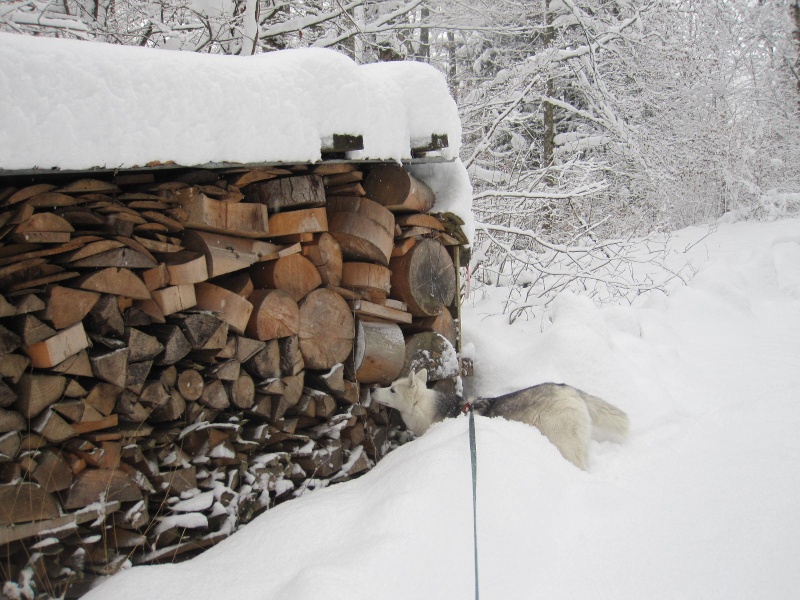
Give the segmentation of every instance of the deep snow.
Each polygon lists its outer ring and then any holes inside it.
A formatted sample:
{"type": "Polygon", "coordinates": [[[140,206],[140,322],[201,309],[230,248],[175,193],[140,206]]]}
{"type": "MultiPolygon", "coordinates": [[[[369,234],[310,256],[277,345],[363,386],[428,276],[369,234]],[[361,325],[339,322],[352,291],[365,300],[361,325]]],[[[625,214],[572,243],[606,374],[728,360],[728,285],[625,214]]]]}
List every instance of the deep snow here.
{"type": "MultiPolygon", "coordinates": [[[[668,296],[654,292],[633,306],[595,306],[582,297],[561,296],[545,319],[508,323],[497,311],[506,292],[480,293],[465,306],[465,336],[474,347],[477,374],[470,386],[476,393],[493,394],[547,380],[564,381],[606,398],[630,413],[633,432],[627,444],[592,443],[589,472],[582,472],[563,459],[537,430],[518,423],[478,418],[478,504],[481,592],[482,598],[703,599],[795,598],[800,587],[800,518],[800,440],[800,218],[776,222],[725,224],[689,251],[699,274],[685,287],[675,287],[668,296]]],[[[394,451],[362,478],[308,494],[271,510],[219,545],[189,563],[127,570],[93,590],[85,599],[209,598],[315,600],[473,598],[471,488],[466,418],[436,424],[425,436],[394,451]]],[[[705,235],[705,228],[691,228],[674,234],[670,247],[680,251],[705,235]]]]}

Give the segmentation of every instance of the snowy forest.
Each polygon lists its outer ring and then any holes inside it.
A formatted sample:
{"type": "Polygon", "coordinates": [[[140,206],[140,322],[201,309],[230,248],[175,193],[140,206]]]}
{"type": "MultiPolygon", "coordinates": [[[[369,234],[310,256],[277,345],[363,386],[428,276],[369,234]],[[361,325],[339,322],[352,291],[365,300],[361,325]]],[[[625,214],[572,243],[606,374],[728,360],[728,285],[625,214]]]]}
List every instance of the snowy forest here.
{"type": "Polygon", "coordinates": [[[464,133],[461,159],[471,176],[476,230],[469,280],[477,284],[509,284],[515,291],[507,309],[513,318],[524,310],[549,302],[556,292],[577,287],[598,299],[636,296],[685,274],[660,267],[666,231],[719,220],[771,219],[800,208],[800,8],[799,0],[535,0],[528,1],[388,0],[13,0],[0,6],[0,30],[187,51],[244,55],[309,46],[336,48],[361,64],[386,60],[428,61],[444,74],[460,110],[464,133]]]}

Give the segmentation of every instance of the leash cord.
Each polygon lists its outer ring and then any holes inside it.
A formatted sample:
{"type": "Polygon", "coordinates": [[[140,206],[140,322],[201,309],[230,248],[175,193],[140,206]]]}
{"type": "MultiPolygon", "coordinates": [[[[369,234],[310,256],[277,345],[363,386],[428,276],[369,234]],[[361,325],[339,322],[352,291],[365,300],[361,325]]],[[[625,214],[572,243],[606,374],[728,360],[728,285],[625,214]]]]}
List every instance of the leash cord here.
{"type": "Polygon", "coordinates": [[[471,463],[472,481],[473,515],[474,562],[475,590],[475,599],[479,600],[478,552],[477,533],[477,494],[476,496],[477,482],[476,478],[477,472],[477,461],[476,440],[474,418],[474,413],[471,403],[464,407],[469,413],[469,436],[471,463]]]}

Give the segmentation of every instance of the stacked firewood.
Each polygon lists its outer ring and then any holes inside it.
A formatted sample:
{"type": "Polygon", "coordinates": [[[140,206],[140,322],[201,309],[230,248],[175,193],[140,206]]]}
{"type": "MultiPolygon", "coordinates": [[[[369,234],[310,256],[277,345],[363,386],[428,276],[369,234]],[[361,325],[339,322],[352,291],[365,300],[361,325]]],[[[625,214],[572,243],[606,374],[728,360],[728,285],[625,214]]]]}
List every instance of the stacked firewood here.
{"type": "Polygon", "coordinates": [[[456,262],[463,239],[457,217],[430,214],[433,192],[398,165],[324,164],[314,167],[195,170],[162,169],[0,188],[0,541],[3,581],[8,590],[40,596],[78,595],[95,576],[115,572],[124,565],[178,560],[215,544],[268,507],[309,490],[362,474],[403,438],[397,419],[369,400],[369,384],[386,384],[414,366],[425,366],[443,382],[457,377],[456,262]]]}

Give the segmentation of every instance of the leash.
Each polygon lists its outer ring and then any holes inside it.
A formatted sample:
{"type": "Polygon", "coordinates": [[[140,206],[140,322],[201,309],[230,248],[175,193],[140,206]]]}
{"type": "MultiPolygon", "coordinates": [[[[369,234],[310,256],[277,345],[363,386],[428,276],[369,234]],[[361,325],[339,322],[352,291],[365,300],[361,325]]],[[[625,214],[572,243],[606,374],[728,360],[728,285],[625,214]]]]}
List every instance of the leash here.
{"type": "Polygon", "coordinates": [[[479,584],[478,561],[477,524],[477,497],[476,493],[477,485],[477,481],[476,477],[477,471],[477,460],[476,441],[473,406],[468,402],[463,405],[461,410],[464,414],[468,414],[469,420],[469,439],[471,463],[472,481],[473,515],[474,564],[475,588],[475,600],[479,600],[479,584]]]}

